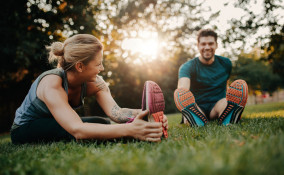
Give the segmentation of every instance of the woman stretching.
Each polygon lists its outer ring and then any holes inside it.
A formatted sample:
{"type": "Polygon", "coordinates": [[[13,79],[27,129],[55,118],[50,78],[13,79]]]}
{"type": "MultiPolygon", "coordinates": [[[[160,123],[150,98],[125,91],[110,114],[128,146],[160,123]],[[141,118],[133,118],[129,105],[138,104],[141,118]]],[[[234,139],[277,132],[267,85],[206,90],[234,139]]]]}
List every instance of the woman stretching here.
{"type": "Polygon", "coordinates": [[[33,83],[21,106],[17,109],[13,125],[11,129],[11,139],[13,143],[18,144],[42,141],[44,142],[49,141],[70,140],[74,139],[78,140],[85,139],[105,140],[126,137],[134,138],[145,141],[150,141],[155,142],[160,141],[162,134],[162,125],[167,128],[169,123],[164,115],[163,123],[147,122],[142,119],[148,114],[148,111],[143,111],[139,109],[120,108],[111,96],[109,89],[105,82],[98,74],[104,70],[103,63],[103,47],[101,42],[94,36],[87,34],[79,34],[67,39],[64,43],[58,42],[53,43],[50,47],[49,62],[58,62],[57,68],[42,73],[33,83]],[[109,121],[101,117],[81,117],[73,110],[83,105],[84,103],[83,99],[90,96],[95,96],[97,101],[107,115],[112,120],[117,123],[122,123],[111,125],[109,121]],[[130,123],[124,124],[123,123],[134,120],[130,123]]]}

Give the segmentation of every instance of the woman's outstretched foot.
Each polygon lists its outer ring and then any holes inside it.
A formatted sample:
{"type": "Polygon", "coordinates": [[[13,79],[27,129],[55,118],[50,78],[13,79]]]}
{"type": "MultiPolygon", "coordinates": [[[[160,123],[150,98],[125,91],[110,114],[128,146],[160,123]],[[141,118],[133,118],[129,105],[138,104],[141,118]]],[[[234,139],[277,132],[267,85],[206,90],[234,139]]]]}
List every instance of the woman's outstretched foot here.
{"type": "MultiPolygon", "coordinates": [[[[151,81],[146,81],[144,85],[143,93],[142,98],[142,110],[149,110],[149,112],[148,121],[153,122],[162,122],[163,120],[164,112],[163,112],[165,108],[165,103],[163,93],[161,89],[155,82],[151,81]]],[[[163,129],[163,134],[166,139],[168,136],[167,130],[164,126],[163,129]]]]}

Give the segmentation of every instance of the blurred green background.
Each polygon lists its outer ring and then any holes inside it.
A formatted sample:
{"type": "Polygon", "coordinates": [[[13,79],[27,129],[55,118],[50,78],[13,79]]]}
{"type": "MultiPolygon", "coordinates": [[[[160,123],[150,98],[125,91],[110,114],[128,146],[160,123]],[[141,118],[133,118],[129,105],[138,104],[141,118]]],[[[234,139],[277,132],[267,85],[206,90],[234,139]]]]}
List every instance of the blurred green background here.
{"type": "MultiPolygon", "coordinates": [[[[282,91],[284,76],[284,60],[283,56],[284,46],[284,5],[282,0],[222,0],[218,1],[186,0],[126,0],[122,1],[112,0],[16,0],[1,2],[0,11],[1,58],[0,93],[0,132],[8,132],[13,121],[15,110],[19,107],[28,91],[31,84],[40,73],[53,67],[48,64],[46,47],[55,41],[64,41],[67,37],[81,33],[93,34],[104,43],[104,62],[105,70],[101,74],[109,85],[113,97],[121,107],[140,108],[143,85],[146,80],[152,80],[159,84],[163,91],[166,103],[165,113],[173,113],[177,112],[173,99],[173,93],[177,85],[178,71],[180,65],[198,54],[196,46],[196,35],[198,30],[202,28],[214,28],[219,35],[217,54],[228,57],[232,60],[234,66],[230,81],[240,78],[246,80],[249,86],[250,98],[249,103],[253,104],[266,102],[267,96],[274,101],[280,101],[283,97],[282,91]],[[276,97],[269,96],[276,93],[276,97]]],[[[95,98],[87,98],[85,107],[79,111],[80,115],[103,115],[102,111],[96,103],[95,98]]]]}

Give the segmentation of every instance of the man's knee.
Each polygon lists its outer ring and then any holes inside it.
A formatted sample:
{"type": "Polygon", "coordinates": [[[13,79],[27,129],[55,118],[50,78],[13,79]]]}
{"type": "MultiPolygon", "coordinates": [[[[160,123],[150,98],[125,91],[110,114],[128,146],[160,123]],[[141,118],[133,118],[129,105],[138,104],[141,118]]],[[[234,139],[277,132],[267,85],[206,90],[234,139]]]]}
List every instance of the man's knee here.
{"type": "Polygon", "coordinates": [[[211,120],[214,119],[218,118],[222,113],[225,109],[227,105],[227,101],[226,98],[222,98],[224,99],[221,99],[217,102],[213,108],[210,113],[210,115],[209,115],[211,120]]]}

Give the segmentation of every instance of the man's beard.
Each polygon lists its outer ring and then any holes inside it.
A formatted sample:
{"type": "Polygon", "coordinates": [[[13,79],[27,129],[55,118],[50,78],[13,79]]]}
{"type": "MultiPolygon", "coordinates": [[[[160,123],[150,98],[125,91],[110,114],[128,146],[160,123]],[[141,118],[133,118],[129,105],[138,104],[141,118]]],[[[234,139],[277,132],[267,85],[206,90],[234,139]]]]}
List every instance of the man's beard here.
{"type": "Polygon", "coordinates": [[[203,56],[203,59],[207,61],[211,60],[214,56],[214,53],[212,56],[208,57],[203,56]]]}

